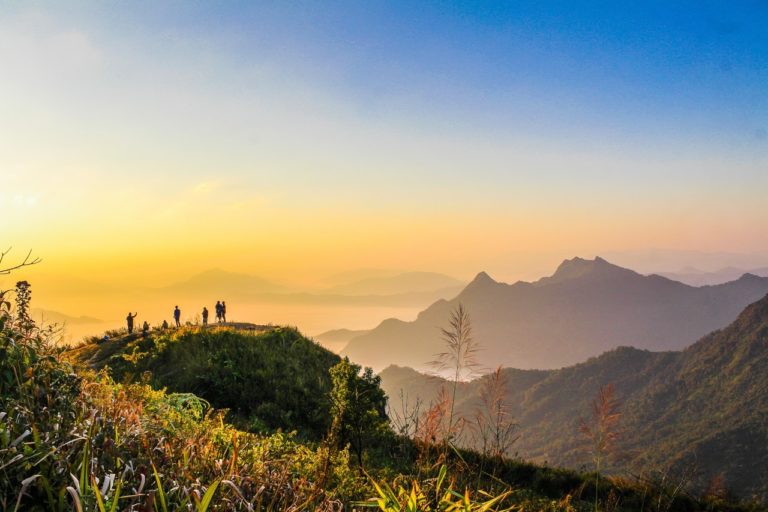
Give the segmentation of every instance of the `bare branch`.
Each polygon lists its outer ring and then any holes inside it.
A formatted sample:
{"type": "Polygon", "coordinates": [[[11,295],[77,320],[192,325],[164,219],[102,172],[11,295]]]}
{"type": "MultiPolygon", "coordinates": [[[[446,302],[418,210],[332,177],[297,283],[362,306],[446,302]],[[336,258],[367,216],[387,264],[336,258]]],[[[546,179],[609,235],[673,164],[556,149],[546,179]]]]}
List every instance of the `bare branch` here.
{"type": "MultiPolygon", "coordinates": [[[[30,249],[25,258],[18,264],[10,267],[4,268],[0,268],[0,275],[7,275],[14,271],[19,269],[25,267],[33,265],[40,263],[42,259],[38,257],[32,257],[32,250],[30,249]]],[[[6,251],[0,253],[0,265],[5,257],[12,249],[10,246],[6,251]]]]}

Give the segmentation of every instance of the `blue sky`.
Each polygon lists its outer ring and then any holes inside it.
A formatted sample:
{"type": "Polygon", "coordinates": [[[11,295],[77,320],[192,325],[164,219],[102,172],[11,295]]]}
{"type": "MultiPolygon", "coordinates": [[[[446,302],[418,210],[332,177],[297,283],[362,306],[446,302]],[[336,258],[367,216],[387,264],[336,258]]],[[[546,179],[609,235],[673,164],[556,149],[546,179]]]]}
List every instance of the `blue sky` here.
{"type": "Polygon", "coordinates": [[[159,28],[209,34],[229,47],[234,64],[247,66],[255,56],[274,60],[304,80],[318,81],[355,101],[363,112],[385,115],[391,110],[416,108],[416,112],[457,121],[468,117],[484,126],[517,125],[508,115],[528,114],[557,133],[573,131],[565,122],[580,118],[598,129],[619,129],[631,135],[659,123],[692,131],[719,130],[729,138],[752,138],[765,124],[768,101],[768,5],[764,2],[739,3],[711,2],[530,2],[405,2],[291,3],[281,2],[267,6],[230,4],[222,11],[219,4],[208,4],[179,20],[167,10],[163,19],[154,18],[159,28]]]}
{"type": "Polygon", "coordinates": [[[154,2],[123,4],[83,4],[56,15],[75,24],[86,23],[104,38],[168,45],[177,59],[193,61],[202,46],[230,70],[268,64],[278,69],[281,80],[296,80],[343,98],[359,115],[373,118],[410,117],[430,130],[462,128],[533,137],[563,137],[582,144],[653,142],[665,147],[710,150],[712,144],[744,156],[765,146],[768,104],[768,3],[760,2],[154,2]]]}

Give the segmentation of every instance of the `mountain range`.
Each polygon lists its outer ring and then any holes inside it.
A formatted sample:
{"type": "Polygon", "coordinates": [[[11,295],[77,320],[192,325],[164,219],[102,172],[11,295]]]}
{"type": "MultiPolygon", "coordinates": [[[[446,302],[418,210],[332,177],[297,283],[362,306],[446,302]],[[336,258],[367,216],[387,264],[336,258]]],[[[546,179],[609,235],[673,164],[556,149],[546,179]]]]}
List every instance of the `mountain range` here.
{"type": "Polygon", "coordinates": [[[459,292],[465,283],[445,275],[431,272],[409,272],[350,281],[325,288],[308,290],[287,286],[250,274],[226,271],[221,269],[211,269],[196,274],[185,280],[157,288],[144,290],[144,294],[161,295],[170,295],[174,297],[217,298],[244,303],[263,302],[287,304],[386,306],[423,306],[441,297],[448,296],[459,292]]]}
{"type": "MultiPolygon", "coordinates": [[[[609,464],[610,469],[632,474],[653,468],[674,478],[689,478],[698,489],[703,489],[714,479],[720,478],[728,489],[743,497],[768,497],[768,372],[768,295],[745,309],[733,323],[704,337],[682,351],[655,352],[628,347],[617,348],[579,364],[557,370],[532,370],[504,369],[505,398],[519,427],[519,437],[513,449],[519,455],[536,461],[577,468],[587,465],[590,459],[579,431],[579,422],[590,415],[590,402],[602,385],[614,384],[622,415],[618,448],[609,464]]],[[[393,366],[381,371],[382,385],[390,398],[390,407],[398,410],[401,393],[413,404],[418,396],[424,405],[435,399],[438,389],[447,381],[406,368],[393,366]]],[[[459,384],[456,405],[459,413],[469,418],[480,407],[482,390],[489,376],[459,384]]]]}
{"type": "Polygon", "coordinates": [[[30,312],[30,317],[40,325],[49,325],[53,324],[64,325],[98,324],[104,322],[100,319],[82,315],[77,317],[69,315],[56,311],[36,308],[32,308],[30,312]]]}
{"type": "Polygon", "coordinates": [[[187,295],[221,295],[225,297],[241,298],[251,296],[255,294],[274,293],[284,292],[286,288],[263,278],[242,273],[231,272],[220,269],[209,269],[182,281],[160,288],[159,291],[187,295]]]}
{"type": "Polygon", "coordinates": [[[731,323],[744,307],[768,293],[768,278],[745,274],[735,281],[713,286],[694,287],[656,275],[645,276],[597,257],[593,260],[575,258],[563,261],[554,274],[534,282],[499,283],[482,271],[452,300],[439,300],[420,313],[414,322],[388,318],[370,332],[352,338],[342,354],[359,363],[381,369],[391,364],[410,365],[422,370],[442,349],[440,329],[448,324],[452,311],[462,303],[470,314],[475,341],[483,348],[477,356],[479,365],[490,368],[500,365],[524,369],[561,367],[577,363],[622,345],[657,351],[682,349],[706,334],[731,323]]]}
{"type": "Polygon", "coordinates": [[[734,280],[747,273],[763,277],[768,277],[768,267],[755,268],[747,270],[735,267],[725,267],[715,271],[703,271],[692,267],[688,267],[676,272],[659,272],[657,274],[670,279],[694,286],[700,286],[722,284],[734,280]]]}

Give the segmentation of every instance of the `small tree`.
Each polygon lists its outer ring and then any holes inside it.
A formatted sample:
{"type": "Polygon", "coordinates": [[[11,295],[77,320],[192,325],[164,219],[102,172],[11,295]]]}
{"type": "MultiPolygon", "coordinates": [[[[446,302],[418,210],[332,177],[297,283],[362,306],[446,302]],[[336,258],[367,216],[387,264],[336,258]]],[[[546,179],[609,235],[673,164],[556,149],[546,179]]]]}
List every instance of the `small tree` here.
{"type": "Polygon", "coordinates": [[[602,386],[592,404],[591,418],[588,422],[581,418],[579,430],[589,442],[594,465],[596,478],[595,500],[595,509],[597,512],[599,489],[600,473],[605,458],[612,452],[619,437],[618,426],[621,416],[620,403],[615,397],[613,383],[606,386],[602,386]]]}
{"type": "Polygon", "coordinates": [[[25,333],[29,333],[34,327],[34,323],[30,316],[29,310],[31,299],[31,286],[29,282],[25,281],[20,281],[16,283],[15,295],[16,303],[16,322],[19,329],[25,333]]]}
{"type": "MultiPolygon", "coordinates": [[[[29,305],[31,298],[30,284],[26,281],[19,281],[16,285],[16,306],[17,325],[21,331],[27,334],[35,326],[29,315],[29,305]]],[[[30,250],[22,261],[16,264],[4,265],[3,262],[12,249],[10,246],[6,251],[0,252],[0,275],[7,275],[16,270],[39,263],[41,259],[37,257],[32,257],[32,251],[30,250]]],[[[8,290],[0,290],[0,316],[6,321],[10,316],[10,302],[4,297],[8,290]]]]}
{"type": "Polygon", "coordinates": [[[332,428],[338,446],[350,445],[361,469],[363,468],[363,456],[365,449],[390,432],[386,411],[386,396],[380,385],[380,377],[374,374],[371,367],[361,371],[361,367],[350,362],[347,357],[330,369],[332,384],[331,398],[333,419],[332,428]]]}
{"type": "MultiPolygon", "coordinates": [[[[16,313],[18,324],[22,331],[27,333],[34,325],[29,316],[29,305],[31,298],[30,284],[26,281],[19,281],[16,285],[16,313]]],[[[7,275],[16,270],[39,263],[41,259],[37,257],[32,257],[32,251],[30,250],[22,261],[16,264],[4,265],[3,262],[12,249],[10,247],[5,251],[0,252],[0,275],[7,275]]],[[[10,317],[10,303],[5,296],[9,290],[0,290],[0,317],[6,322],[10,317]]]]}

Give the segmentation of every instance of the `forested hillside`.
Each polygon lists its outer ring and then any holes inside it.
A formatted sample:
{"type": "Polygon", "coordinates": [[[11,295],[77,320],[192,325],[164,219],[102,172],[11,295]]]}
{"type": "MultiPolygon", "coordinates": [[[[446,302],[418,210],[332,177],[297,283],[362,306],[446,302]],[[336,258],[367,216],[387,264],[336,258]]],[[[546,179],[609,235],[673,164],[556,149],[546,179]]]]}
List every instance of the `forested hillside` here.
{"type": "MultiPolygon", "coordinates": [[[[558,370],[539,371],[502,369],[506,400],[519,427],[519,437],[511,452],[538,461],[578,468],[590,464],[591,457],[579,428],[580,420],[590,416],[590,402],[602,387],[612,383],[621,405],[620,439],[607,465],[615,472],[636,473],[652,470],[670,471],[704,489],[715,479],[740,496],[768,496],[768,473],[762,461],[768,460],[768,295],[745,309],[734,323],[705,337],[681,352],[653,352],[627,347],[621,347],[580,364],[558,370]]],[[[435,400],[443,381],[405,368],[391,367],[382,372],[382,385],[390,397],[399,397],[402,391],[413,402],[418,395],[425,404],[435,400]]],[[[491,377],[487,376],[459,386],[457,406],[470,419],[482,405],[482,393],[491,377]]],[[[465,440],[470,446],[477,442],[468,431],[465,440]]]]}

